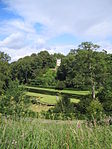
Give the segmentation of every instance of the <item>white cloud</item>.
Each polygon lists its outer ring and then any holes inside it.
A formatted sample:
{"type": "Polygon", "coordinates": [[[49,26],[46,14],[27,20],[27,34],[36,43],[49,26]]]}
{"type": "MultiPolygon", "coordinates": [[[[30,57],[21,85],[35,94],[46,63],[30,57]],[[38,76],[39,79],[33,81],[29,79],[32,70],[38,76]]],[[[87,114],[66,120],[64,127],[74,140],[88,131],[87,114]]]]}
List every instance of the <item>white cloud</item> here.
{"type": "Polygon", "coordinates": [[[2,0],[8,5],[7,9],[18,15],[23,18],[7,20],[0,22],[0,35],[5,37],[0,42],[0,46],[5,52],[10,53],[14,60],[31,53],[36,52],[36,53],[41,50],[46,49],[51,53],[56,52],[60,52],[66,54],[69,52],[69,49],[74,48],[74,45],[56,45],[58,46],[47,45],[47,41],[53,38],[62,34],[71,34],[75,36],[79,41],[90,40],[97,42],[101,44],[110,52],[111,52],[112,43],[106,39],[112,37],[112,0],[40,0],[12,0],[14,1],[8,0],[2,0]],[[35,27],[36,22],[42,24],[42,29],[41,34],[35,27]]]}
{"type": "Polygon", "coordinates": [[[0,41],[0,47],[5,47],[10,48],[19,49],[25,45],[24,39],[24,35],[20,33],[14,33],[4,39],[3,41],[0,41]]]}
{"type": "Polygon", "coordinates": [[[70,45],[58,45],[56,46],[46,47],[46,49],[43,45],[43,47],[37,47],[39,48],[35,47],[25,46],[22,48],[22,47],[17,50],[17,48],[15,51],[15,48],[8,48],[7,46],[5,47],[1,47],[1,51],[2,51],[9,54],[11,57],[11,61],[15,61],[19,59],[20,58],[24,57],[25,56],[29,56],[33,53],[37,53],[41,51],[47,50],[50,54],[59,53],[66,54],[64,55],[69,54],[67,53],[71,50],[69,49],[75,48],[78,46],[70,45]]]}
{"type": "Polygon", "coordinates": [[[2,48],[1,49],[2,51],[9,54],[11,57],[12,58],[11,61],[15,61],[20,58],[31,55],[33,53],[38,53],[38,50],[36,49],[30,48],[26,46],[27,47],[21,48],[18,50],[17,49],[15,53],[15,49],[7,48],[8,47],[2,48]]]}
{"type": "Polygon", "coordinates": [[[109,22],[104,22],[106,21],[102,22],[101,24],[97,24],[93,26],[87,30],[86,35],[89,36],[92,40],[92,38],[95,39],[106,39],[104,38],[108,37],[112,35],[112,28],[111,27],[112,23],[111,20],[109,24],[109,22]]]}
{"type": "MultiPolygon", "coordinates": [[[[111,20],[112,18],[112,1],[110,0],[68,0],[45,0],[17,0],[9,1],[11,0],[5,0],[9,5],[11,9],[17,13],[30,23],[34,23],[38,22],[43,24],[48,27],[48,31],[53,34],[59,34],[65,32],[71,33],[75,35],[80,35],[78,34],[86,35],[86,37],[88,33],[89,36],[97,34],[98,30],[100,30],[100,24],[102,24],[105,20],[105,24],[110,24],[109,27],[112,30],[110,27],[112,24],[111,20]],[[93,31],[91,31],[92,29],[93,27],[93,31]],[[87,30],[90,29],[90,31],[87,30]]],[[[104,32],[103,37],[104,37],[108,36],[106,32],[104,32]]]]}
{"type": "Polygon", "coordinates": [[[109,52],[107,53],[112,53],[112,43],[111,43],[108,41],[100,41],[96,43],[101,46],[101,51],[103,49],[107,51],[109,52]]]}
{"type": "Polygon", "coordinates": [[[8,49],[7,51],[11,51],[9,50],[11,49],[15,49],[14,53],[18,53],[19,51],[21,54],[21,49],[25,49],[23,51],[27,50],[26,49],[26,45],[28,50],[29,48],[29,53],[31,53],[30,51],[32,51],[31,48],[34,49],[42,48],[46,42],[46,38],[43,36],[42,38],[42,35],[37,34],[35,28],[33,28],[33,25],[24,21],[16,19],[12,20],[11,20],[0,22],[0,32],[1,36],[5,37],[1,40],[0,41],[0,48],[3,49],[3,48],[8,49]]]}
{"type": "Polygon", "coordinates": [[[32,33],[35,33],[35,31],[31,24],[29,24],[26,22],[19,19],[15,19],[17,20],[12,20],[8,22],[8,26],[10,26],[20,31],[32,33]]]}
{"type": "Polygon", "coordinates": [[[48,51],[51,53],[59,53],[57,52],[62,53],[65,55],[69,53],[70,52],[70,48],[71,49],[77,48],[77,45],[59,45],[55,46],[51,46],[51,49],[48,51]]]}

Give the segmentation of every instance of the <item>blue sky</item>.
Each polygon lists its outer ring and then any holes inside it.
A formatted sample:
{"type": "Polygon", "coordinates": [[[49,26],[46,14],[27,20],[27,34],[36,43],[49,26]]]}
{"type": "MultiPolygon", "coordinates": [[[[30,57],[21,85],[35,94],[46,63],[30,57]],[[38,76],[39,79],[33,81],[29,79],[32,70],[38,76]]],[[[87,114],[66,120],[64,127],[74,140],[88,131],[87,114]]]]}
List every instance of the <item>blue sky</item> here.
{"type": "Polygon", "coordinates": [[[13,61],[25,56],[33,53],[37,53],[42,50],[47,50],[51,53],[58,52],[65,54],[67,54],[71,48],[75,48],[82,42],[87,41],[91,41],[100,45],[102,49],[105,48],[110,54],[112,51],[112,0],[60,0],[19,0],[0,0],[0,50],[5,52],[9,54],[13,61]]]}

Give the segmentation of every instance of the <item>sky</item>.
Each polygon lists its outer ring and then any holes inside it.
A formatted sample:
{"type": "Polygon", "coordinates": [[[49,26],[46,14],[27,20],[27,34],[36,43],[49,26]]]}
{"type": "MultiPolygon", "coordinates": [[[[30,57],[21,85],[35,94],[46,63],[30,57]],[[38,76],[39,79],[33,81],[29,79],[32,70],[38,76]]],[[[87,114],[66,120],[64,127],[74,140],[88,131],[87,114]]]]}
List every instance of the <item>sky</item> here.
{"type": "Polygon", "coordinates": [[[0,51],[7,53],[11,56],[12,61],[16,60],[27,55],[31,55],[33,53],[37,53],[43,50],[47,50],[51,54],[55,53],[60,53],[67,54],[72,48],[76,48],[80,43],[85,41],[92,42],[101,46],[101,49],[107,49],[108,53],[112,53],[112,0],[0,0],[0,51]]]}

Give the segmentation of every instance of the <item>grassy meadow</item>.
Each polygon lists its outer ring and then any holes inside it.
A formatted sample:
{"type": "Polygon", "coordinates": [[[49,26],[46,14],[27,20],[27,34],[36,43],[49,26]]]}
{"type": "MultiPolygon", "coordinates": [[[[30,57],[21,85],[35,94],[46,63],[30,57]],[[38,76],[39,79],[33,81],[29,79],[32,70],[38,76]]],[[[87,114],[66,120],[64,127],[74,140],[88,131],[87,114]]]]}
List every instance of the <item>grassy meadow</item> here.
{"type": "MultiPolygon", "coordinates": [[[[52,95],[49,95],[36,93],[30,92],[26,92],[26,96],[27,95],[31,97],[36,97],[40,102],[41,103],[52,104],[56,104],[60,97],[55,95],[56,96],[52,95]]],[[[75,98],[69,98],[72,100],[70,101],[76,103],[80,102],[80,100],[75,98]]]]}
{"type": "MultiPolygon", "coordinates": [[[[89,122],[89,123],[85,120],[76,120],[78,119],[70,120],[52,120],[42,119],[43,117],[36,118],[26,117],[17,117],[19,116],[11,117],[7,117],[1,116],[0,127],[0,149],[101,149],[105,148],[106,149],[112,149],[112,126],[110,126],[107,121],[105,124],[99,125],[95,123],[93,124],[89,122]]],[[[36,87],[37,91],[35,92],[26,91],[25,94],[31,98],[36,100],[38,104],[32,104],[29,108],[31,111],[40,113],[43,111],[47,111],[55,105],[59,99],[60,96],[57,93],[58,90],[51,89],[39,88],[39,90],[43,90],[41,91],[47,90],[48,92],[42,93],[38,92],[38,90],[36,87]],[[49,93],[49,91],[48,90],[55,93],[53,95],[49,93]]],[[[84,96],[89,94],[89,92],[87,91],[78,91],[68,90],[64,90],[60,92],[67,93],[71,94],[84,96]]],[[[76,98],[71,96],[70,98],[72,103],[76,103],[80,102],[80,98],[76,98]]]]}
{"type": "Polygon", "coordinates": [[[33,118],[23,118],[17,119],[16,117],[16,120],[9,118],[4,118],[4,116],[1,120],[0,127],[0,149],[105,149],[112,149],[112,126],[107,125],[101,126],[95,126],[86,124],[86,122],[78,121],[77,120],[73,121],[64,121],[58,120],[60,121],[48,120],[42,120],[33,118]]]}
{"type": "Polygon", "coordinates": [[[41,112],[42,111],[46,111],[56,104],[59,101],[60,97],[59,95],[62,94],[70,94],[71,96],[70,98],[72,103],[79,103],[80,101],[79,97],[78,99],[77,96],[84,96],[89,94],[91,92],[87,91],[78,91],[67,89],[69,90],[65,89],[67,90],[59,90],[48,88],[33,87],[29,86],[25,86],[25,87],[28,91],[27,90],[26,95],[30,97],[30,98],[34,98],[41,104],[43,105],[31,105],[30,109],[31,107],[31,110],[38,112],[37,111],[41,112]],[[76,96],[75,98],[74,95],[76,96]]]}
{"type": "MultiPolygon", "coordinates": [[[[32,99],[33,98],[40,104],[33,104],[30,106],[30,110],[34,111],[35,112],[47,111],[51,108],[59,101],[60,97],[60,96],[55,95],[43,94],[31,92],[26,92],[26,95],[30,97],[32,99]]],[[[70,98],[70,99],[72,103],[76,103],[80,102],[80,99],[72,98],[70,98]]],[[[78,91],[77,92],[78,94],[78,91]]]]}

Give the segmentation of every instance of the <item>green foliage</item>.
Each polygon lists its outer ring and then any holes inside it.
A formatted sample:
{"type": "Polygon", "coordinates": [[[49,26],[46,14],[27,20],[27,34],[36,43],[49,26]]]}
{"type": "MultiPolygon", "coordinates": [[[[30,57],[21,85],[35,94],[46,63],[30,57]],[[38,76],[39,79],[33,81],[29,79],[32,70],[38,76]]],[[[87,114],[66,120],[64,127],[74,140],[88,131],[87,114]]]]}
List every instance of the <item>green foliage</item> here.
{"type": "Polygon", "coordinates": [[[75,117],[75,113],[55,113],[51,110],[50,110],[46,112],[44,112],[40,115],[42,115],[42,118],[46,119],[55,120],[64,120],[62,121],[67,120],[73,120],[77,117],[75,117]]]}
{"type": "Polygon", "coordinates": [[[107,77],[107,68],[108,70],[107,63],[107,54],[104,52],[98,52],[95,50],[99,48],[99,46],[94,44],[90,42],[83,42],[80,46],[79,44],[79,48],[69,53],[63,61],[57,72],[57,77],[60,81],[64,81],[65,82],[67,87],[72,87],[80,89],[84,89],[84,88],[88,89],[92,91],[92,93],[95,93],[95,89],[98,88],[104,84],[104,81],[107,77]]]}
{"type": "MultiPolygon", "coordinates": [[[[96,51],[99,47],[99,46],[90,42],[84,42],[79,45],[77,49],[72,49],[69,54],[65,56],[59,53],[57,54],[50,54],[46,51],[42,51],[37,54],[32,54],[31,56],[27,56],[9,64],[10,58],[8,55],[3,52],[0,52],[0,95],[5,94],[0,97],[5,106],[4,105],[4,109],[12,110],[6,107],[15,105],[15,110],[23,108],[16,108],[17,104],[19,106],[23,103],[23,97],[26,98],[21,90],[20,92],[18,85],[10,84],[10,79],[14,80],[18,79],[20,84],[25,84],[38,85],[42,87],[46,87],[55,86],[57,90],[52,90],[30,89],[28,90],[32,90],[32,92],[36,91],[41,93],[55,95],[61,90],[65,88],[65,87],[70,88],[74,88],[82,90],[88,90],[92,92],[92,96],[87,98],[85,97],[75,108],[76,112],[80,114],[87,114],[87,108],[91,101],[91,97],[95,99],[95,94],[96,94],[95,90],[99,91],[98,97],[103,107],[106,114],[111,114],[112,110],[112,92],[111,94],[112,86],[112,54],[109,54],[105,51],[100,52],[96,51]],[[56,65],[56,59],[61,57],[61,66],[57,68],[57,70],[54,69],[56,65]]],[[[75,94],[71,92],[67,91],[60,91],[61,92],[77,98],[75,94]]],[[[84,98],[80,96],[80,94],[79,97],[84,98]]]]}
{"type": "Polygon", "coordinates": [[[83,115],[87,115],[88,111],[87,113],[87,108],[90,104],[92,100],[93,99],[89,96],[83,96],[80,100],[80,102],[79,103],[75,105],[75,111],[77,115],[78,118],[81,118],[79,116],[83,115]]]}
{"type": "Polygon", "coordinates": [[[42,68],[53,68],[53,61],[52,56],[47,52],[49,51],[40,51],[42,52],[38,53],[38,58],[39,56],[42,61],[42,68]]]}
{"type": "Polygon", "coordinates": [[[28,97],[24,95],[24,91],[22,87],[19,87],[19,85],[17,81],[13,81],[15,82],[10,82],[10,84],[6,92],[5,91],[5,95],[2,95],[0,99],[0,113],[4,114],[5,115],[23,115],[25,114],[25,110],[26,110],[30,102],[28,97]]]}
{"type": "MultiPolygon", "coordinates": [[[[12,80],[14,80],[18,79],[20,83],[22,83],[27,84],[29,81],[29,79],[33,79],[34,75],[35,75],[34,70],[36,69],[34,69],[35,67],[34,62],[34,58],[32,57],[27,56],[25,57],[20,59],[16,62],[11,63],[11,68],[12,80]]],[[[40,62],[39,59],[38,62],[40,62]]]]}
{"type": "Polygon", "coordinates": [[[17,120],[16,121],[10,118],[6,119],[7,118],[2,118],[2,122],[0,126],[0,140],[1,140],[0,144],[0,148],[3,149],[7,148],[14,149],[18,149],[16,148],[23,149],[51,149],[49,148],[56,149],[103,149],[103,148],[107,149],[111,149],[112,145],[112,127],[108,126],[108,125],[92,127],[94,126],[92,124],[89,128],[86,123],[79,121],[59,121],[43,120],[28,118],[21,118],[17,120]]]}
{"type": "Polygon", "coordinates": [[[74,106],[72,105],[75,105],[71,102],[69,97],[64,95],[63,94],[62,98],[59,99],[61,100],[58,100],[56,105],[48,110],[49,111],[45,111],[41,112],[41,117],[46,119],[57,120],[71,120],[75,119],[74,106]]]}
{"type": "Polygon", "coordinates": [[[88,115],[89,119],[93,119],[92,120],[94,119],[99,120],[101,120],[101,119],[103,115],[103,109],[102,105],[99,101],[98,99],[94,99],[96,100],[92,100],[90,104],[87,108],[88,115]]]}
{"type": "Polygon", "coordinates": [[[40,75],[42,76],[37,76],[37,77],[29,83],[32,85],[36,85],[44,87],[55,86],[56,82],[56,78],[55,80],[56,76],[56,72],[55,71],[51,69],[47,69],[45,73],[43,74],[40,75]]]}
{"type": "Polygon", "coordinates": [[[97,95],[100,101],[101,102],[106,113],[106,114],[111,115],[112,113],[112,88],[108,86],[107,88],[106,85],[104,89],[103,87],[99,92],[98,95],[97,95]]]}
{"type": "Polygon", "coordinates": [[[10,71],[8,62],[10,61],[10,56],[4,53],[5,52],[0,52],[0,95],[6,90],[9,84],[10,76],[10,71]]]}
{"type": "Polygon", "coordinates": [[[63,95],[61,99],[59,100],[55,106],[54,110],[52,110],[56,113],[73,113],[74,111],[73,103],[70,102],[70,98],[66,95],[63,95]]]}
{"type": "Polygon", "coordinates": [[[59,90],[63,90],[66,86],[64,82],[62,81],[58,81],[55,88],[59,90]]]}
{"type": "Polygon", "coordinates": [[[56,59],[59,57],[65,57],[61,54],[57,54],[51,55],[46,51],[41,51],[40,53],[36,54],[32,54],[31,56],[27,56],[18,60],[18,61],[11,63],[11,68],[12,80],[14,80],[18,79],[21,84],[30,84],[35,85],[48,86],[53,84],[53,85],[55,84],[55,80],[54,75],[55,77],[55,72],[51,71],[50,68],[52,68],[54,69],[56,65],[56,59]]]}

